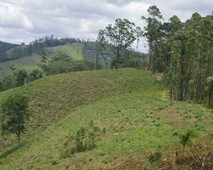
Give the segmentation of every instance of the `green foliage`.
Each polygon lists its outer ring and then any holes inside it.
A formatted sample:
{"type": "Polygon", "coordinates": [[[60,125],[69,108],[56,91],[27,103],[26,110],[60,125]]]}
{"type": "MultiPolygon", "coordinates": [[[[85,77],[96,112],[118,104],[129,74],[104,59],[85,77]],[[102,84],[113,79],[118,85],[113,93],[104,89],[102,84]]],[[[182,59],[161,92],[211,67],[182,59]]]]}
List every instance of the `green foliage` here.
{"type": "Polygon", "coordinates": [[[26,70],[22,69],[23,70],[19,70],[15,69],[14,71],[13,69],[13,73],[15,81],[15,85],[18,86],[24,85],[27,81],[28,74],[27,74],[26,70]]]}
{"type": "Polygon", "coordinates": [[[121,57],[126,49],[129,48],[136,39],[138,33],[135,24],[126,19],[117,19],[115,20],[115,24],[113,27],[110,23],[104,30],[101,30],[99,31],[98,40],[102,47],[102,45],[104,45],[109,44],[115,47],[116,51],[116,54],[115,63],[113,66],[113,67],[118,68],[121,63],[121,57]]]}
{"type": "Polygon", "coordinates": [[[42,61],[40,64],[40,66],[43,71],[46,75],[56,74],[63,73],[67,73],[72,71],[76,71],[89,70],[93,69],[94,67],[93,63],[92,63],[88,61],[79,60],[79,61],[74,60],[69,56],[63,53],[60,53],[62,54],[53,57],[49,59],[48,57],[44,56],[43,57],[42,61]]]}
{"type": "Polygon", "coordinates": [[[41,71],[37,69],[36,69],[31,72],[30,73],[28,76],[28,81],[34,81],[35,80],[43,77],[43,75],[42,71],[41,71]]]}
{"type": "Polygon", "coordinates": [[[213,62],[212,58],[213,52],[212,47],[213,41],[213,36],[212,32],[213,28],[213,16],[211,15],[203,17],[198,13],[193,13],[190,19],[182,23],[177,16],[172,16],[169,20],[169,22],[162,23],[162,16],[159,9],[155,6],[150,6],[148,10],[149,17],[141,17],[146,21],[147,25],[145,28],[144,35],[147,38],[149,46],[149,59],[148,68],[154,72],[163,72],[166,84],[170,86],[170,95],[172,99],[181,100],[181,101],[190,100],[194,101],[198,103],[203,103],[208,104],[211,108],[213,101],[213,90],[211,83],[208,83],[207,78],[213,75],[213,62]]]}
{"type": "Polygon", "coordinates": [[[94,126],[94,122],[92,121],[90,121],[88,125],[88,127],[81,127],[76,133],[74,137],[70,136],[67,139],[65,143],[65,147],[68,148],[63,152],[62,153],[61,157],[63,158],[70,157],[75,153],[82,152],[94,149],[97,146],[96,143],[98,139],[99,133],[100,135],[100,130],[99,128],[94,126]]]}
{"type": "Polygon", "coordinates": [[[1,123],[2,133],[8,132],[13,133],[17,135],[18,141],[20,141],[20,134],[24,132],[25,128],[26,119],[27,119],[29,114],[28,105],[28,99],[24,96],[19,94],[15,94],[10,96],[2,103],[2,112],[3,114],[1,119],[1,123]]]}
{"type": "Polygon", "coordinates": [[[191,130],[188,130],[186,133],[182,134],[180,134],[176,132],[172,135],[174,136],[178,136],[180,144],[184,147],[182,148],[185,149],[186,145],[190,143],[191,139],[191,138],[196,136],[195,132],[191,130]]]}
{"type": "Polygon", "coordinates": [[[0,41],[0,62],[7,60],[6,52],[11,49],[16,47],[19,45],[13,44],[12,44],[0,41]]]}
{"type": "Polygon", "coordinates": [[[141,18],[146,21],[147,25],[148,26],[144,27],[144,33],[143,35],[147,38],[149,47],[149,58],[148,69],[152,70],[154,72],[163,71],[163,64],[161,52],[162,49],[161,48],[162,36],[160,30],[160,28],[162,25],[161,21],[163,18],[160,11],[157,7],[158,6],[153,5],[148,8],[148,12],[149,16],[147,18],[143,16],[141,18]]]}
{"type": "Polygon", "coordinates": [[[11,88],[14,87],[14,84],[12,76],[8,76],[10,75],[6,76],[2,79],[2,90],[6,90],[11,88]]]}
{"type": "Polygon", "coordinates": [[[58,46],[63,45],[77,43],[81,41],[73,38],[64,38],[58,39],[51,35],[52,36],[47,36],[37,39],[29,44],[30,45],[26,45],[23,43],[20,45],[14,45],[6,43],[3,43],[2,47],[0,42],[0,55],[2,51],[2,54],[0,59],[0,63],[2,61],[6,61],[13,60],[21,58],[32,55],[33,53],[36,54],[40,54],[41,51],[45,48],[58,46]],[[12,48],[13,47],[15,48],[12,48]]]}
{"type": "Polygon", "coordinates": [[[16,66],[14,67],[20,70],[23,69],[27,71],[28,73],[31,72],[36,69],[40,69],[39,68],[38,64],[41,62],[41,56],[34,54],[31,55],[26,57],[24,57],[14,60],[6,61],[4,62],[0,62],[0,78],[3,78],[8,75],[12,76],[11,75],[13,74],[10,68],[12,66],[16,66]]]}

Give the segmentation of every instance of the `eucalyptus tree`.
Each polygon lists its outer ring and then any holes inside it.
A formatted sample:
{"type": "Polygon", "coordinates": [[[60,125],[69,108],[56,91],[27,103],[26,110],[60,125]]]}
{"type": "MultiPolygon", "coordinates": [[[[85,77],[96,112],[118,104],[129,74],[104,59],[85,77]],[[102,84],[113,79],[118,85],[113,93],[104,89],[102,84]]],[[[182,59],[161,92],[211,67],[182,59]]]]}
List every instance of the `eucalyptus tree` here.
{"type": "Polygon", "coordinates": [[[213,42],[213,36],[212,32],[213,28],[213,16],[201,17],[199,13],[194,13],[191,18],[184,23],[178,27],[178,24],[175,24],[177,29],[172,33],[171,31],[170,38],[170,51],[166,51],[171,54],[171,60],[166,72],[165,73],[165,77],[167,78],[167,82],[170,84],[170,88],[172,95],[175,99],[182,100],[192,100],[199,103],[207,103],[207,99],[209,105],[212,105],[212,86],[213,64],[213,50],[212,46],[213,42]]]}
{"type": "Polygon", "coordinates": [[[121,58],[127,48],[131,47],[131,46],[136,39],[138,34],[138,27],[136,27],[134,23],[126,19],[116,19],[115,21],[115,25],[109,24],[104,30],[100,30],[99,32],[98,39],[100,43],[106,45],[110,45],[116,49],[115,66],[115,68],[118,68],[121,63],[121,58]]]}
{"type": "Polygon", "coordinates": [[[149,47],[149,60],[148,69],[151,69],[153,72],[160,71],[161,63],[162,65],[161,56],[161,47],[160,49],[161,43],[161,38],[162,38],[160,30],[162,23],[163,15],[162,17],[160,10],[156,7],[158,6],[153,5],[148,8],[148,15],[150,16],[146,17],[142,16],[141,19],[145,20],[148,26],[144,27],[144,33],[143,35],[147,38],[149,47]]]}

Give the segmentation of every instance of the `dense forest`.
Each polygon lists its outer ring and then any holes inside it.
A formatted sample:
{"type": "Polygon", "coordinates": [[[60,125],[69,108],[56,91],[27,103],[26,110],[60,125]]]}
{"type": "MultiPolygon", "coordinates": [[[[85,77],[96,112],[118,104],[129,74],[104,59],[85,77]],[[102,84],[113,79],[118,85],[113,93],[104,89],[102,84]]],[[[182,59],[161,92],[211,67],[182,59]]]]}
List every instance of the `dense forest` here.
{"type": "Polygon", "coordinates": [[[168,22],[162,22],[163,17],[156,6],[151,6],[148,10],[149,17],[143,17],[141,18],[147,22],[143,35],[147,38],[149,46],[149,63],[148,68],[154,72],[163,72],[164,74],[165,82],[169,85],[171,98],[183,101],[186,100],[191,100],[200,103],[208,103],[209,106],[213,106],[213,35],[213,15],[203,17],[198,13],[196,12],[192,14],[191,18],[184,22],[183,22],[176,16],[171,17],[168,22]]]}

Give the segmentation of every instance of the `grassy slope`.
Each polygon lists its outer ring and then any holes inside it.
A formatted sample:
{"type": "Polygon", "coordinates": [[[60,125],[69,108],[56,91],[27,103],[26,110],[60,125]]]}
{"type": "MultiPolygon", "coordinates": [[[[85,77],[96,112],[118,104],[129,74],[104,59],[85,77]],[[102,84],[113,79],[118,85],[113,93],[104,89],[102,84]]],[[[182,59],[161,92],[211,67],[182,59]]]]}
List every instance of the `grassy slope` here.
{"type": "Polygon", "coordinates": [[[83,60],[83,54],[82,52],[83,44],[79,43],[75,43],[71,45],[63,45],[50,48],[46,48],[49,52],[50,50],[50,54],[52,53],[54,55],[60,53],[64,53],[68,55],[74,59],[77,60],[83,60]]]}
{"type": "Polygon", "coordinates": [[[0,62],[0,77],[4,77],[5,75],[12,74],[11,70],[10,70],[9,66],[15,65],[16,68],[21,69],[26,69],[27,71],[31,71],[38,68],[38,66],[36,66],[40,63],[41,59],[41,56],[35,55],[31,55],[33,56],[30,56],[22,58],[15,60],[13,60],[5,62],[0,62]]]}
{"type": "Polygon", "coordinates": [[[14,169],[18,168],[29,169],[82,169],[87,168],[92,169],[99,167],[110,169],[135,169],[134,165],[137,166],[150,166],[147,159],[147,155],[151,152],[158,150],[167,152],[180,146],[177,138],[172,136],[173,132],[191,129],[197,132],[197,139],[211,133],[213,129],[212,122],[213,114],[208,110],[199,105],[177,102],[170,105],[171,102],[167,96],[167,92],[151,74],[142,70],[130,69],[123,69],[121,70],[108,70],[81,72],[51,76],[44,78],[21,87],[0,93],[0,102],[8,95],[15,92],[20,92],[26,94],[30,99],[30,107],[32,111],[32,116],[27,128],[28,130],[22,139],[23,146],[17,148],[15,142],[15,138],[12,134],[8,140],[1,139],[0,162],[0,169],[14,169]],[[75,154],[70,158],[64,158],[59,157],[64,150],[64,144],[67,136],[72,135],[81,127],[86,125],[90,120],[94,120],[95,125],[106,130],[106,134],[101,134],[100,139],[97,143],[98,147],[90,151],[75,154]]]}
{"type": "MultiPolygon", "coordinates": [[[[39,68],[38,65],[39,64],[41,60],[41,56],[33,54],[32,56],[24,57],[16,60],[12,60],[7,62],[0,62],[0,78],[4,77],[5,75],[12,74],[11,70],[10,70],[9,66],[14,65],[15,65],[16,68],[21,69],[25,69],[30,72],[31,71],[35,69],[39,68]]],[[[46,48],[51,54],[52,55],[56,55],[61,52],[62,52],[77,60],[81,60],[83,59],[82,48],[82,44],[79,44],[75,43],[77,44],[68,45],[64,45],[50,48],[46,48]]]]}

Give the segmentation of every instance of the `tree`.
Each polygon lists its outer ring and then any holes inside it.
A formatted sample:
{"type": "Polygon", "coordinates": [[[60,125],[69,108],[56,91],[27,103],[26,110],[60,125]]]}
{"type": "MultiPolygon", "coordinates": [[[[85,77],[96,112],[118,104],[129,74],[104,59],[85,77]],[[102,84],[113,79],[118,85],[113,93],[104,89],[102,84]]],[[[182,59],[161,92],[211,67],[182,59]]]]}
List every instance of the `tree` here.
{"type": "Polygon", "coordinates": [[[148,69],[152,70],[153,72],[160,71],[161,71],[162,65],[160,52],[161,48],[160,49],[161,41],[161,35],[160,28],[162,24],[161,21],[163,18],[160,11],[157,7],[158,6],[153,5],[148,8],[148,11],[149,17],[145,18],[147,17],[142,16],[141,18],[146,21],[147,25],[144,29],[145,29],[144,34],[145,37],[147,38],[149,47],[149,58],[148,69]]]}
{"type": "Polygon", "coordinates": [[[16,86],[20,86],[25,84],[27,80],[28,75],[26,70],[22,69],[20,70],[16,69],[13,73],[15,77],[16,86]]]}
{"type": "Polygon", "coordinates": [[[12,88],[14,85],[12,77],[9,75],[5,76],[2,80],[2,82],[3,90],[6,90],[12,88]]]}
{"type": "Polygon", "coordinates": [[[212,99],[213,89],[212,81],[213,69],[213,50],[212,46],[213,40],[213,36],[212,32],[213,28],[213,17],[211,16],[201,17],[201,15],[195,12],[190,19],[183,23],[175,16],[171,17],[169,23],[163,24],[164,28],[164,32],[166,32],[166,36],[164,36],[164,41],[167,48],[164,53],[164,56],[168,56],[168,62],[166,70],[164,73],[167,83],[170,87],[171,97],[178,100],[190,100],[194,101],[198,103],[208,103],[209,107],[213,105],[212,99]]]}
{"type": "Polygon", "coordinates": [[[120,61],[120,59],[126,49],[132,45],[132,44],[136,39],[137,34],[137,30],[134,23],[126,19],[116,19],[115,21],[115,25],[109,24],[104,30],[100,30],[99,33],[98,38],[101,42],[103,44],[108,44],[114,47],[115,47],[116,51],[115,66],[117,69],[120,61]]]}
{"type": "Polygon", "coordinates": [[[1,107],[2,107],[3,117],[2,115],[1,122],[2,134],[6,134],[4,133],[7,132],[12,133],[17,135],[18,142],[20,142],[20,137],[22,132],[23,133],[25,129],[26,118],[27,120],[29,115],[28,104],[28,98],[24,96],[19,94],[15,94],[8,97],[3,103],[1,107]]]}

